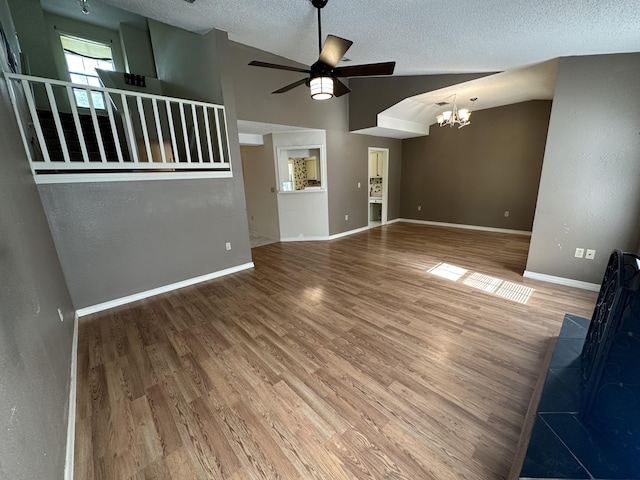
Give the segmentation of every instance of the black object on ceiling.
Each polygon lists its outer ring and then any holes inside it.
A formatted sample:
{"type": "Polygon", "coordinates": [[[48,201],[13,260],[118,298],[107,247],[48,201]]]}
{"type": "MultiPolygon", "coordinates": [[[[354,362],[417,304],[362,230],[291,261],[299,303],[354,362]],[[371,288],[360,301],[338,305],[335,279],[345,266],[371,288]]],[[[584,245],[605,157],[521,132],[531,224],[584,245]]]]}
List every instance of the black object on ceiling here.
{"type": "Polygon", "coordinates": [[[259,61],[251,61],[248,65],[297,72],[308,74],[305,78],[296,81],[273,92],[275,94],[284,93],[294,88],[304,84],[311,86],[312,80],[323,77],[330,78],[333,82],[332,95],[327,96],[339,97],[352,91],[344,83],[339,80],[340,77],[355,77],[392,75],[395,67],[395,61],[379,63],[337,67],[337,65],[354,42],[329,34],[322,46],[321,21],[321,9],[325,7],[328,0],[311,0],[312,5],[317,9],[318,18],[319,59],[307,69],[288,66],[259,61]]]}

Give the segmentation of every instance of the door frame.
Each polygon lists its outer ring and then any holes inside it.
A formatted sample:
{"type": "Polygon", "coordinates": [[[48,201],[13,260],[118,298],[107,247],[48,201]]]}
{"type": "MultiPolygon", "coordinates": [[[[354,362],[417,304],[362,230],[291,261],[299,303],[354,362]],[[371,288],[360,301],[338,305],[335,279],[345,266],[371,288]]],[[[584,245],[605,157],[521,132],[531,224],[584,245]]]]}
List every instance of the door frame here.
{"type": "MultiPolygon", "coordinates": [[[[383,161],[383,173],[382,206],[381,225],[388,223],[388,196],[389,174],[389,148],[379,147],[368,147],[367,156],[367,182],[371,177],[371,172],[369,171],[370,159],[370,154],[373,152],[381,152],[383,161]]],[[[369,197],[367,195],[367,217],[369,222],[370,208],[369,197]]]]}

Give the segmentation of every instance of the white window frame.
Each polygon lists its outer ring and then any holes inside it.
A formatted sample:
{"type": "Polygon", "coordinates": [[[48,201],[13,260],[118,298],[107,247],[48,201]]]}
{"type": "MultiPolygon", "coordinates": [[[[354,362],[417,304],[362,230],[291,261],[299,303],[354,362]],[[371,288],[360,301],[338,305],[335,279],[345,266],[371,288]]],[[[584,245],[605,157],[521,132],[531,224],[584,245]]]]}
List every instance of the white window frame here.
{"type": "MultiPolygon", "coordinates": [[[[67,50],[63,47],[63,55],[66,69],[69,80],[73,83],[85,84],[89,86],[102,86],[98,75],[93,75],[84,71],[72,71],[72,68],[67,59],[67,55],[73,55],[79,58],[84,62],[84,59],[92,59],[98,61],[102,61],[106,63],[110,63],[111,68],[102,68],[105,70],[115,71],[115,62],[113,54],[113,48],[110,44],[60,32],[59,34],[62,45],[62,37],[68,38],[86,43],[99,45],[108,48],[110,53],[110,60],[105,60],[91,57],[67,50]],[[74,76],[79,77],[84,77],[87,83],[80,81],[74,81],[74,76]],[[88,79],[97,79],[93,83],[88,79]]],[[[105,98],[102,93],[94,92],[93,97],[94,108],[97,110],[105,110],[105,98]]],[[[89,104],[79,101],[79,94],[85,94],[84,90],[73,88],[77,108],[89,108],[89,104]]]]}

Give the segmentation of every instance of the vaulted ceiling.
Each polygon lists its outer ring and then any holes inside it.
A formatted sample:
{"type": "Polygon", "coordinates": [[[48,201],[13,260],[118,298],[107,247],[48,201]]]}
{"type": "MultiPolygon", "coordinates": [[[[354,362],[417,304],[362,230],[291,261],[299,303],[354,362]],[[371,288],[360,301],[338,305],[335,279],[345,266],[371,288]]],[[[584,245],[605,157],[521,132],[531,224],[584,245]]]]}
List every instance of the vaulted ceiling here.
{"type": "MultiPolygon", "coordinates": [[[[531,95],[551,99],[554,79],[549,90],[549,68],[543,76],[529,66],[564,56],[633,52],[640,51],[640,9],[636,0],[404,0],[400,1],[330,0],[322,11],[323,37],[330,33],[355,41],[346,56],[355,64],[396,60],[396,75],[416,75],[448,73],[517,71],[519,89],[531,82],[531,95]],[[545,86],[534,83],[544,78],[545,86]],[[537,93],[546,88],[544,96],[537,93]],[[527,73],[536,74],[528,79],[527,73]]],[[[304,64],[315,62],[318,53],[317,12],[309,0],[178,0],[103,0],[106,4],[192,31],[202,33],[215,29],[226,31],[231,40],[279,55],[304,64]]],[[[485,96],[476,93],[479,109],[508,103],[502,100],[488,97],[504,90],[499,81],[510,80],[508,76],[484,82],[485,96]]],[[[42,0],[54,10],[56,5],[68,10],[73,0],[42,0]]],[[[437,92],[438,100],[452,92],[437,92]]],[[[406,115],[399,109],[395,109],[393,116],[406,115]]],[[[434,100],[427,96],[413,102],[427,101],[434,100]]],[[[99,0],[88,0],[95,3],[100,9],[99,0]]]]}
{"type": "MultiPolygon", "coordinates": [[[[329,33],[353,40],[354,44],[347,55],[355,64],[397,60],[397,75],[503,71],[562,56],[630,52],[640,50],[640,11],[637,0],[412,0],[390,1],[352,0],[329,0],[323,11],[323,36],[329,33]]],[[[231,40],[274,53],[305,64],[312,62],[317,56],[316,11],[308,0],[196,0],[192,3],[182,0],[106,0],[109,4],[192,31],[205,32],[215,28],[228,32],[231,40]]]]}

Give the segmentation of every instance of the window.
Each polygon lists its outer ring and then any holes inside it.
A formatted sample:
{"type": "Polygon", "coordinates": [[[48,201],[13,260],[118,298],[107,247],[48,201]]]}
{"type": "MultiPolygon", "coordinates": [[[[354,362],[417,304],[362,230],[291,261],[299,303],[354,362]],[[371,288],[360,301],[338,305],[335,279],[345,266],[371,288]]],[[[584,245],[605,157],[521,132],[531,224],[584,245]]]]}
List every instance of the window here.
{"type": "MultiPolygon", "coordinates": [[[[111,47],[108,45],[65,35],[60,36],[71,83],[102,87],[96,69],[101,69],[111,71],[115,71],[111,47]]],[[[74,88],[74,93],[77,106],[82,107],[89,108],[89,102],[86,90],[74,88]]],[[[105,102],[103,94],[99,92],[92,92],[92,98],[95,109],[105,109],[105,102]]]]}

